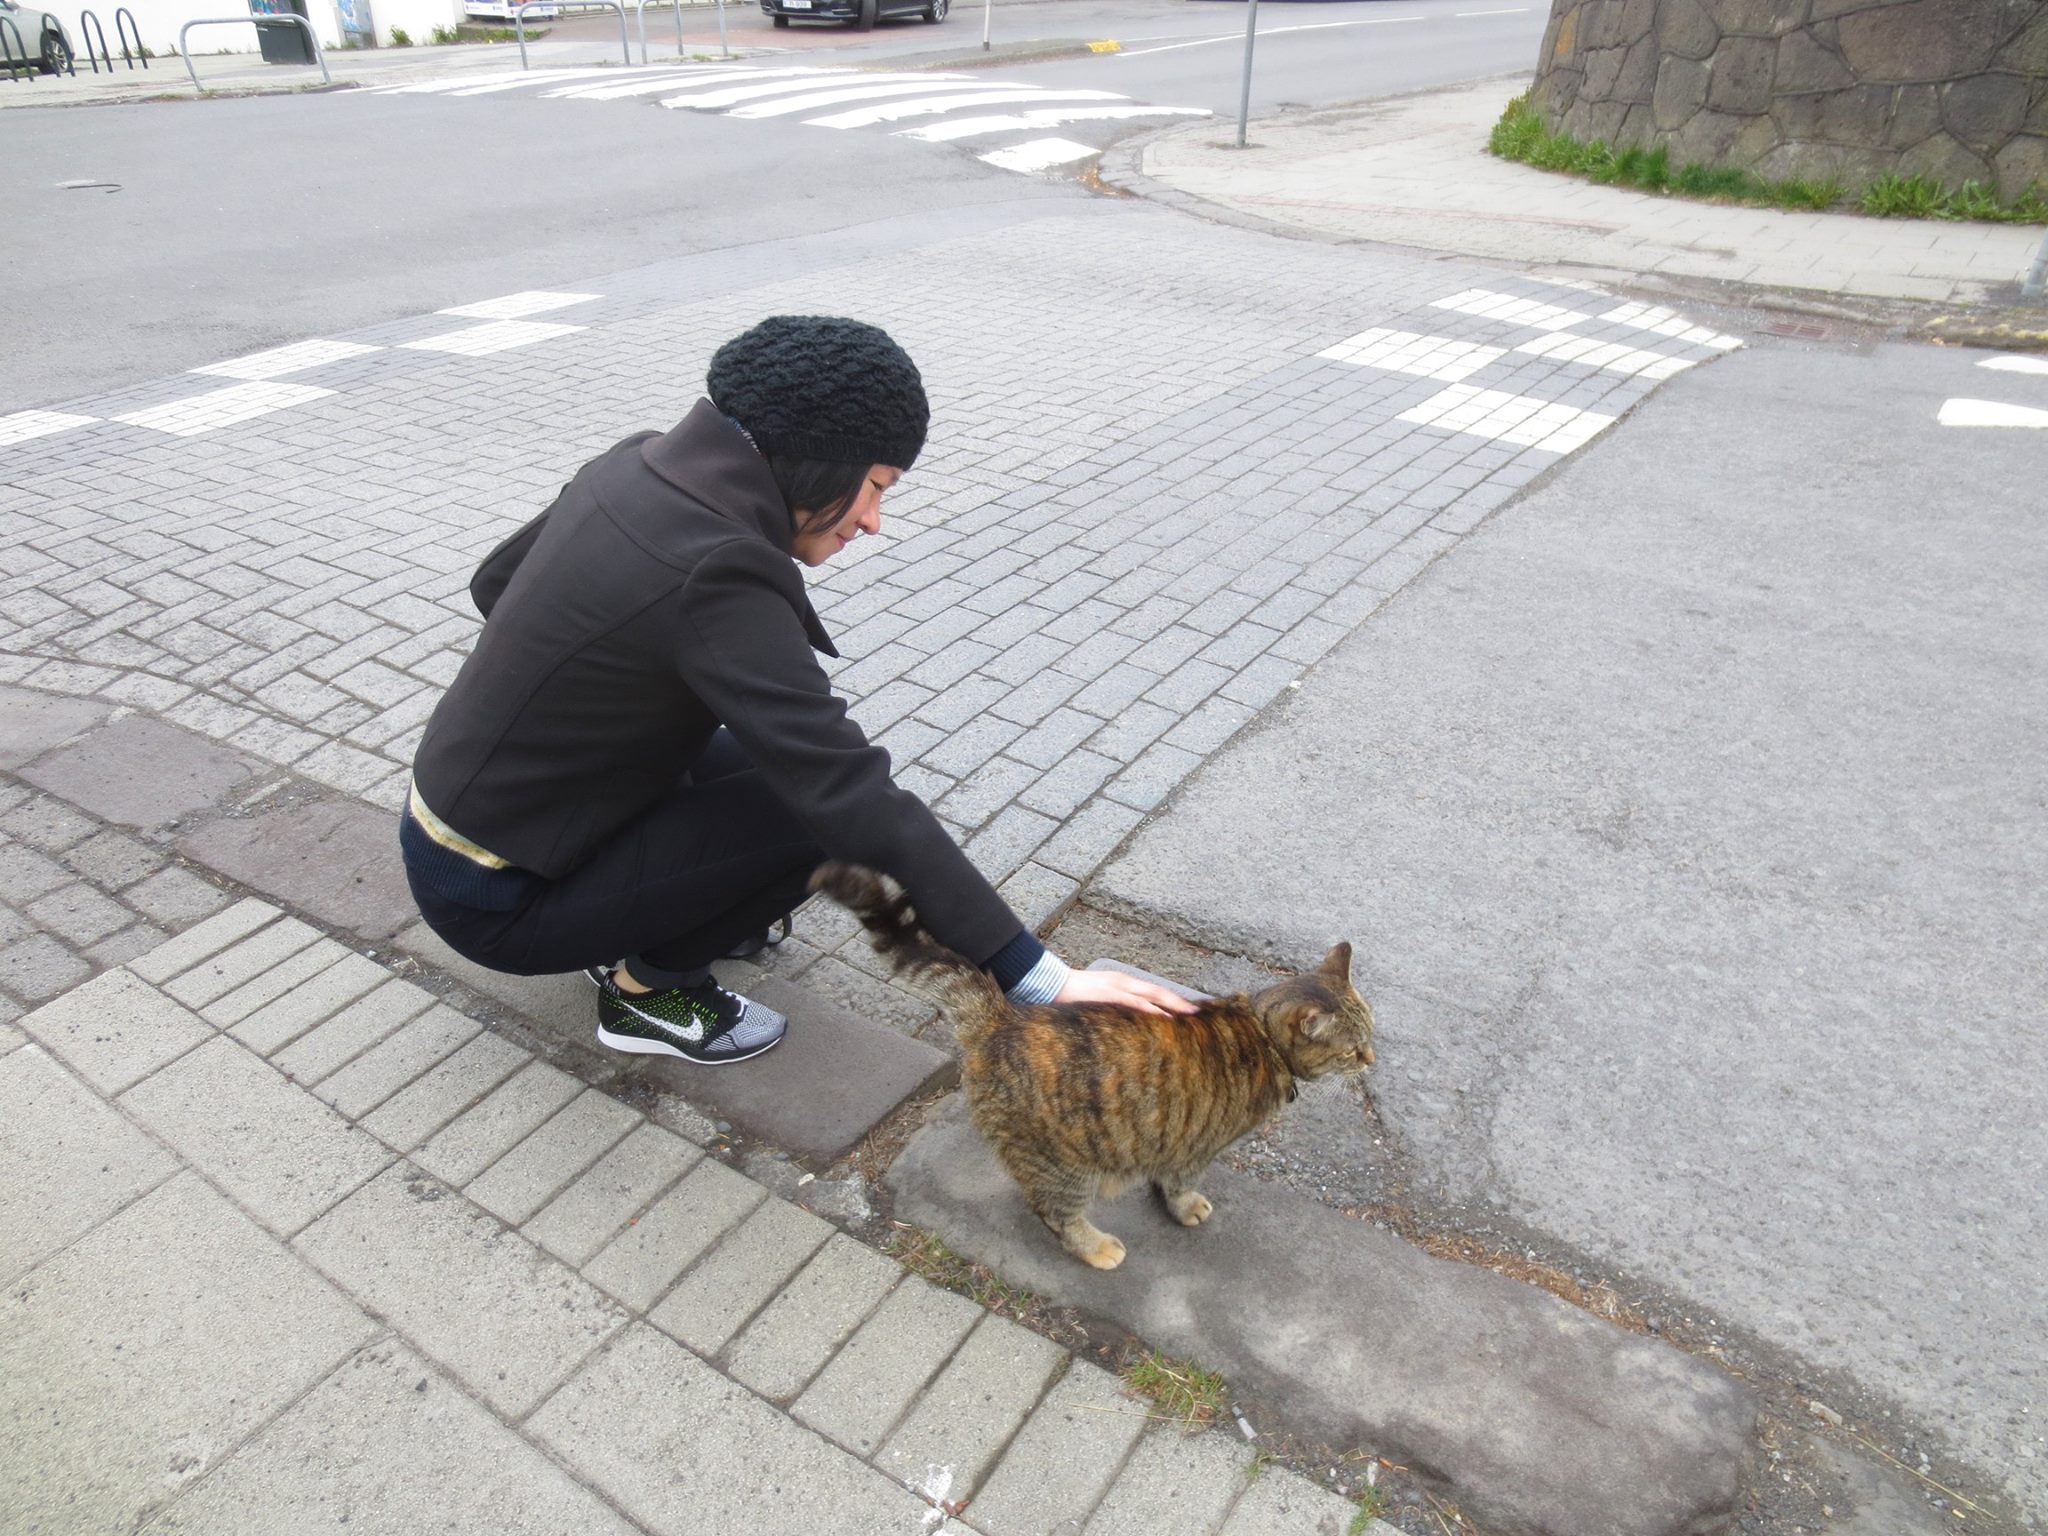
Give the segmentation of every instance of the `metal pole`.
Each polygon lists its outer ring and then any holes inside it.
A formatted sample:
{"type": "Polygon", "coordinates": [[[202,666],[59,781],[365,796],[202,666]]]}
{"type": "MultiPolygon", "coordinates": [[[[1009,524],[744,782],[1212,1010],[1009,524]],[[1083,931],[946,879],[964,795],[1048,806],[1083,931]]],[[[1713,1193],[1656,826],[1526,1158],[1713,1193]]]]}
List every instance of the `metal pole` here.
{"type": "Polygon", "coordinates": [[[1240,113],[1236,143],[1237,148],[1246,148],[1246,134],[1251,86],[1256,23],[1257,0],[1248,0],[1247,27],[1244,58],[1240,113]]]}
{"type": "Polygon", "coordinates": [[[523,11],[526,3],[530,3],[530,0],[517,0],[512,7],[521,58],[522,71],[529,69],[523,25],[523,11]]]}
{"type": "Polygon", "coordinates": [[[2044,287],[2048,287],[2048,235],[2045,235],[2022,285],[2022,295],[2030,300],[2044,298],[2044,287]]]}
{"type": "Polygon", "coordinates": [[[993,0],[984,0],[984,24],[982,46],[986,53],[990,48],[990,31],[992,20],[992,14],[993,0]]]}
{"type": "MultiPolygon", "coordinates": [[[[717,6],[721,41],[722,56],[727,59],[731,58],[727,32],[727,24],[725,0],[718,0],[717,6]]],[[[680,6],[681,0],[677,0],[678,6],[677,13],[680,26],[680,6]]]]}
{"type": "Polygon", "coordinates": [[[644,12],[647,0],[636,0],[636,21],[643,66],[647,65],[649,61],[644,12]]]}

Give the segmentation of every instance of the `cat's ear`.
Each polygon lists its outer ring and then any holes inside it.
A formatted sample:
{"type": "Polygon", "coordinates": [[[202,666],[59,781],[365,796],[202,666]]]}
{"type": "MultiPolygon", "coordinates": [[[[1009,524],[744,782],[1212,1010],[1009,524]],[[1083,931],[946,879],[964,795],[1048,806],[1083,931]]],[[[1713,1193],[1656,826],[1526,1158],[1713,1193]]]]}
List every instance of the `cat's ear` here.
{"type": "Polygon", "coordinates": [[[1352,948],[1349,942],[1339,942],[1329,951],[1319,968],[1319,974],[1349,984],[1352,948]]]}
{"type": "Polygon", "coordinates": [[[1338,1016],[1332,1012],[1320,1009],[1316,1009],[1307,1013],[1301,1020],[1302,1035],[1311,1040],[1322,1040],[1332,1033],[1338,1024],[1338,1016]]]}

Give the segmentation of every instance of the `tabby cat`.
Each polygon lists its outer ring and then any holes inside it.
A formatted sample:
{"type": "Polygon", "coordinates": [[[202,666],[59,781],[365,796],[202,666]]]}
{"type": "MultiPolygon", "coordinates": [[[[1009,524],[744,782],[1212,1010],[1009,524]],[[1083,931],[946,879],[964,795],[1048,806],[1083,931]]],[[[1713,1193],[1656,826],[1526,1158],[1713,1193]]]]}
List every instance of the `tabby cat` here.
{"type": "Polygon", "coordinates": [[[981,969],[929,939],[903,896],[871,869],[835,862],[820,867],[810,884],[856,914],[903,981],[938,1004],[963,1046],[963,1082],[973,1125],[1019,1184],[1030,1206],[1069,1251],[1095,1268],[1114,1269],[1125,1257],[1125,1245],[1087,1220],[1093,1197],[1111,1197],[1137,1179],[1151,1180],[1176,1220],[1193,1227],[1208,1219],[1214,1207],[1193,1185],[1216,1155],[1295,1097],[1295,1080],[1361,1071],[1374,1062],[1372,1010],[1349,983],[1350,945],[1338,943],[1317,969],[1258,992],[1208,999],[1193,1014],[1165,1016],[1104,1004],[1015,1005],[981,969]]]}

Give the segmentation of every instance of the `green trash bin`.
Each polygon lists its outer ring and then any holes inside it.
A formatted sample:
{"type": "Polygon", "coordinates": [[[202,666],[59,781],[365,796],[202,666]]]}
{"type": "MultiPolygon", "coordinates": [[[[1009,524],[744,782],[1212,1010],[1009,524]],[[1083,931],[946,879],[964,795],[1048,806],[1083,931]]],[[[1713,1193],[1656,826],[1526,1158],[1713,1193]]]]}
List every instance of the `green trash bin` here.
{"type": "Polygon", "coordinates": [[[251,13],[255,17],[261,55],[265,63],[302,65],[314,63],[314,56],[306,29],[294,21],[280,18],[295,14],[302,16],[306,14],[302,0],[249,0],[251,13]]]}

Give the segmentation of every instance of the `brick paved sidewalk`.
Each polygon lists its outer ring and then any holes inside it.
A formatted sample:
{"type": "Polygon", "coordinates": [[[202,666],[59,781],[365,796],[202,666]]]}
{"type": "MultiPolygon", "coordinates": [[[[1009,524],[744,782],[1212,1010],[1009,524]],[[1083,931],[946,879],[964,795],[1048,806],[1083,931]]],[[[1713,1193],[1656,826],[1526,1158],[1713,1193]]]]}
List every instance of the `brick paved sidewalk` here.
{"type": "Polygon", "coordinates": [[[0,1336],[0,1421],[9,1427],[0,1503],[35,1531],[422,1530],[459,1510],[467,1528],[867,1536],[886,1530],[1335,1536],[1352,1528],[1355,1505],[1285,1470],[1254,1471],[1243,1441],[1158,1424],[1102,1369],[918,1277],[707,1154],[704,1135],[679,1134],[560,1071],[303,923],[250,897],[0,1028],[0,1270],[10,1313],[0,1336]]]}
{"type": "Polygon", "coordinates": [[[1104,180],[1128,187],[1166,189],[1238,215],[1338,239],[1384,242],[1614,282],[1645,275],[1786,290],[1818,298],[1972,303],[2011,299],[2045,233],[2040,227],[1876,219],[1845,213],[1797,213],[1663,197],[1588,182],[1497,159],[1486,152],[1488,132],[1526,79],[1456,87],[1340,109],[1263,119],[1251,125],[1245,152],[1215,124],[1171,131],[1105,158],[1104,180]]]}

